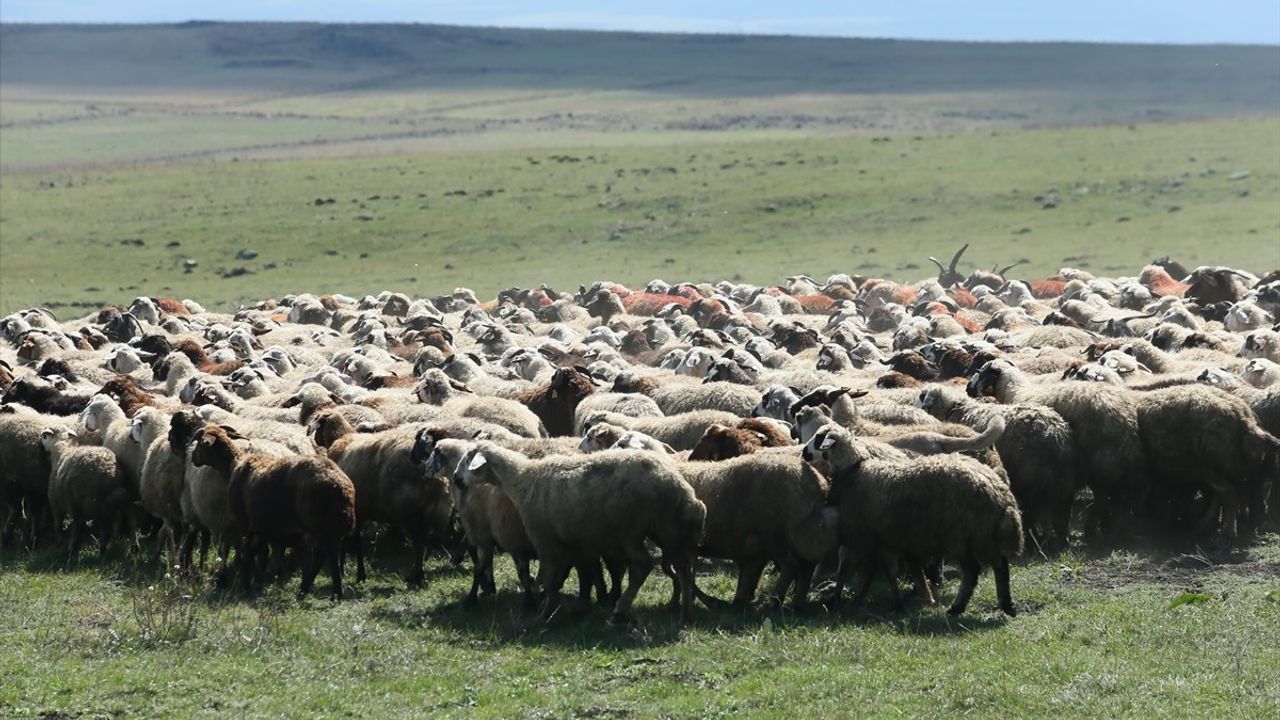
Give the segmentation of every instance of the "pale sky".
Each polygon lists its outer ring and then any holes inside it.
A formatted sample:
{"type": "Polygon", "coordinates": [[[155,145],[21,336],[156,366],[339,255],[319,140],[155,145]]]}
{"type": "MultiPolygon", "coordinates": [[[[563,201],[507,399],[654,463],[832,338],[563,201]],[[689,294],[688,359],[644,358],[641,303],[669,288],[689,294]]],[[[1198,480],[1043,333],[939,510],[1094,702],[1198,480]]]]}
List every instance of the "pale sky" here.
{"type": "Polygon", "coordinates": [[[968,40],[1067,40],[1158,43],[1243,43],[1280,44],[1280,0],[1167,0],[1161,3],[1144,0],[870,0],[854,2],[724,0],[619,2],[575,0],[545,0],[541,2],[512,2],[477,0],[362,0],[353,3],[330,0],[0,0],[0,22],[152,23],[191,20],[382,22],[412,22],[513,27],[688,32],[819,35],[968,40]]]}

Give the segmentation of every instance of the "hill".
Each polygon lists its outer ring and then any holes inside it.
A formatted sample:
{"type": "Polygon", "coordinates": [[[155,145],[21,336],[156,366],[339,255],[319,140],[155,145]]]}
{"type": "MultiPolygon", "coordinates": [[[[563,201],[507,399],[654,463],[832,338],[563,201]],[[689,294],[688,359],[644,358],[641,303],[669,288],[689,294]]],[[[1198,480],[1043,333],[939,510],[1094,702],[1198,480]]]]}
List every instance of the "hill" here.
{"type": "Polygon", "coordinates": [[[0,164],[6,169],[79,167],[125,161],[184,160],[209,156],[346,155],[408,150],[571,145],[650,134],[928,133],[1280,114],[1280,48],[1260,46],[1183,46],[930,42],[860,39],[546,31],[416,25],[193,23],[178,25],[118,26],[0,25],[0,164]]]}

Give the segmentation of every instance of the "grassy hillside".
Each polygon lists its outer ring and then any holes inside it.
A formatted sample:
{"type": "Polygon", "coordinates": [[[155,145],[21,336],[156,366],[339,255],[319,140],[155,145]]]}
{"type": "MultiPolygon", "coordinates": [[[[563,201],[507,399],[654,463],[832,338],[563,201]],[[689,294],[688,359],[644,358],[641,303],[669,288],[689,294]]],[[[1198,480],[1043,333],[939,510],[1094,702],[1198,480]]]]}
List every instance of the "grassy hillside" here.
{"type": "Polygon", "coordinates": [[[363,293],[389,288],[427,295],[466,285],[488,296],[502,287],[546,282],[563,289],[604,277],[624,281],[738,278],[764,284],[800,270],[823,276],[838,271],[918,278],[932,271],[925,258],[973,243],[964,268],[1029,259],[1021,273],[1040,278],[1067,264],[1105,273],[1135,273],[1145,262],[1167,253],[1189,264],[1226,263],[1262,272],[1280,265],[1280,118],[945,136],[724,139],[720,143],[656,135],[568,150],[511,150],[385,157],[212,162],[72,172],[11,174],[0,187],[0,311],[36,304],[94,307],[145,292],[193,297],[221,309],[236,301],[305,290],[363,293]],[[242,249],[259,253],[251,260],[236,259],[242,249]],[[187,258],[200,264],[186,274],[187,258]]]}
{"type": "Polygon", "coordinates": [[[179,159],[205,155],[354,154],[391,143],[412,149],[509,143],[509,135],[538,136],[562,146],[581,145],[580,133],[621,134],[682,131],[705,135],[751,131],[781,134],[910,132],[919,133],[1280,114],[1280,48],[1240,46],[1154,46],[916,42],[880,40],[535,31],[412,25],[352,25],[191,23],[177,26],[0,26],[0,167],[76,167],[123,161],[179,159]]]}

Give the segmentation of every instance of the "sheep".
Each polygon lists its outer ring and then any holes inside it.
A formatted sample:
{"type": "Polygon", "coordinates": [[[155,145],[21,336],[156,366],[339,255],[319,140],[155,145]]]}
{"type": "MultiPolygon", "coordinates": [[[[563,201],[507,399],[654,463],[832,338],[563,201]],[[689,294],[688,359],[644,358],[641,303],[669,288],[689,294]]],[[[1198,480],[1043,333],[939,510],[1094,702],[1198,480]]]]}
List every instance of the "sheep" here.
{"type": "Polygon", "coordinates": [[[648,396],[637,393],[621,393],[608,391],[604,392],[598,391],[582,399],[575,411],[574,427],[577,434],[582,434],[584,420],[591,412],[606,411],[634,417],[659,417],[663,415],[661,408],[648,396]]]}
{"type": "Polygon", "coordinates": [[[425,479],[412,456],[418,427],[411,425],[374,433],[357,433],[341,414],[332,408],[315,413],[309,428],[319,446],[327,448],[327,454],[350,479],[355,488],[357,517],[355,530],[357,555],[357,582],[364,582],[366,575],[360,539],[361,527],[370,522],[385,523],[405,533],[411,541],[413,550],[407,583],[415,587],[421,585],[425,576],[423,564],[428,545],[446,540],[451,511],[447,485],[438,479],[425,479]]]}
{"type": "Polygon", "coordinates": [[[586,416],[583,421],[583,428],[588,429],[596,423],[605,422],[627,429],[640,431],[652,436],[661,442],[667,443],[677,450],[690,450],[696,445],[708,427],[714,424],[731,425],[736,424],[738,417],[730,413],[712,410],[701,410],[669,416],[634,418],[620,414],[601,411],[594,412],[586,416]]]}
{"type": "Polygon", "coordinates": [[[1280,365],[1265,358],[1252,358],[1245,365],[1240,374],[1241,378],[1248,384],[1256,388],[1265,389],[1280,382],[1280,365]]]}
{"type": "Polygon", "coordinates": [[[1246,401],[1253,411],[1260,425],[1273,435],[1280,437],[1280,387],[1273,387],[1261,390],[1245,384],[1238,376],[1209,367],[1197,377],[1197,382],[1220,389],[1246,401]]]}
{"type": "Polygon", "coordinates": [[[26,531],[31,548],[36,546],[38,529],[47,519],[49,482],[52,469],[48,455],[40,439],[43,430],[70,427],[63,418],[38,413],[21,406],[5,405],[0,407],[0,494],[8,499],[10,507],[0,531],[0,537],[9,535],[25,507],[27,522],[26,531]]]}
{"type": "MultiPolygon", "coordinates": [[[[138,493],[142,508],[163,522],[162,531],[167,539],[171,557],[176,557],[179,541],[185,533],[187,524],[183,514],[182,502],[185,472],[183,457],[172,450],[169,440],[169,417],[157,409],[147,407],[141,409],[130,422],[129,430],[131,439],[143,450],[143,461],[140,472],[138,493]]],[[[161,548],[157,544],[157,556],[161,548]]]]}
{"type": "Polygon", "coordinates": [[[1212,492],[1211,504],[1203,517],[1208,523],[1221,513],[1221,528],[1227,542],[1234,543],[1237,537],[1237,504],[1241,491],[1258,500],[1250,510],[1252,524],[1260,520],[1263,479],[1275,477],[1280,468],[1280,439],[1262,429],[1245,401],[1201,385],[1190,385],[1158,390],[1143,394],[1137,405],[1137,415],[1142,439],[1154,478],[1160,482],[1152,488],[1157,492],[1157,500],[1170,500],[1175,506],[1199,486],[1212,492]]]}
{"type": "Polygon", "coordinates": [[[0,401],[0,403],[21,403],[39,412],[63,416],[76,415],[83,411],[91,396],[65,393],[49,383],[37,378],[28,376],[15,379],[0,401]]]}
{"type": "Polygon", "coordinates": [[[753,387],[728,383],[712,383],[697,385],[689,385],[677,382],[660,383],[656,378],[638,376],[630,372],[623,372],[616,377],[613,388],[614,392],[636,392],[649,396],[657,404],[664,414],[669,415],[704,409],[725,411],[740,417],[749,417],[760,401],[760,392],[753,387]]]}
{"type": "Polygon", "coordinates": [[[132,498],[137,498],[145,450],[132,437],[130,420],[119,406],[108,395],[94,395],[80,415],[79,421],[89,432],[98,434],[100,438],[99,444],[111,451],[117,456],[122,476],[126,481],[132,498]]]}
{"type": "Polygon", "coordinates": [[[512,399],[524,404],[540,418],[548,435],[555,437],[572,436],[574,432],[574,417],[578,404],[586,397],[595,392],[595,385],[588,373],[576,368],[558,368],[547,386],[531,389],[511,396],[512,399]]]}
{"type": "MultiPolygon", "coordinates": [[[[948,613],[953,616],[964,613],[984,564],[993,568],[1000,609],[1011,617],[1017,614],[1010,593],[1009,560],[1023,552],[1023,537],[1020,514],[1011,491],[991,470],[961,455],[932,456],[900,462],[871,459],[864,445],[843,428],[829,424],[812,437],[801,452],[806,462],[820,458],[832,468],[830,499],[838,507],[841,544],[851,565],[864,566],[862,583],[854,598],[855,605],[867,595],[878,553],[888,552],[918,565],[936,556],[957,561],[963,572],[963,580],[948,613]]],[[[928,604],[934,604],[927,580],[921,575],[917,579],[928,604]]],[[[842,563],[833,600],[838,602],[846,573],[842,563]]],[[[895,578],[886,571],[894,597],[899,600],[895,578]]]]}
{"type": "MultiPolygon", "coordinates": [[[[770,595],[780,602],[789,586],[794,584],[793,603],[798,607],[806,604],[809,584],[814,567],[836,548],[839,523],[836,510],[827,505],[828,483],[820,473],[794,453],[755,453],[717,462],[681,462],[674,465],[705,507],[706,517],[698,550],[699,556],[733,560],[739,569],[737,587],[730,607],[743,609],[753,600],[764,567],[771,561],[779,568],[779,577],[770,595]]],[[[714,607],[725,604],[695,588],[694,592],[704,603],[714,607]]]]}
{"type": "Polygon", "coordinates": [[[99,535],[100,555],[105,558],[114,531],[121,523],[128,527],[127,511],[130,505],[129,492],[122,469],[112,451],[103,447],[74,445],[75,432],[65,427],[48,427],[41,431],[41,442],[49,454],[51,473],[49,480],[49,504],[56,529],[69,519],[72,532],[67,547],[68,556],[73,558],[79,550],[85,525],[91,522],[95,533],[99,535]]]}
{"type": "Polygon", "coordinates": [[[937,385],[920,390],[919,405],[939,420],[958,423],[980,430],[998,417],[1006,422],[1005,432],[994,443],[1010,479],[1010,486],[1022,514],[1024,527],[1029,537],[1034,528],[1040,527],[1045,540],[1041,545],[1046,552],[1057,552],[1067,544],[1072,503],[1079,488],[1075,440],[1069,424],[1059,415],[1048,407],[1026,404],[1000,405],[969,400],[962,392],[937,385]]]}
{"type": "Polygon", "coordinates": [[[692,450],[688,459],[718,461],[753,453],[762,448],[785,447],[792,444],[792,440],[788,433],[769,421],[759,418],[750,418],[739,422],[736,426],[713,424],[709,426],[692,450]]]}
{"type": "Polygon", "coordinates": [[[460,417],[472,417],[504,427],[516,434],[526,437],[545,437],[547,432],[541,420],[525,405],[513,400],[493,396],[471,397],[463,394],[472,392],[464,385],[454,386],[455,382],[438,369],[430,369],[421,379],[416,389],[417,398],[426,404],[442,406],[443,413],[460,417]]]}
{"type": "Polygon", "coordinates": [[[616,622],[625,621],[634,599],[652,566],[644,541],[651,538],[662,551],[664,568],[670,568],[680,595],[680,611],[685,622],[691,619],[694,580],[691,559],[702,531],[707,509],[673,467],[650,453],[614,449],[578,458],[562,456],[535,461],[489,442],[480,442],[463,456],[455,472],[455,480],[465,488],[487,464],[490,472],[478,479],[501,486],[514,503],[540,559],[545,598],[542,616],[549,620],[570,566],[595,562],[598,557],[625,559],[628,567],[628,586],[618,599],[611,618],[616,622]]]}
{"type": "Polygon", "coordinates": [[[1106,531],[1114,513],[1118,513],[1123,517],[1134,509],[1147,484],[1147,464],[1138,422],[1136,402],[1131,392],[1121,388],[1096,383],[1041,386],[1032,384],[1024,373],[1005,360],[993,360],[986,363],[970,380],[966,391],[973,397],[992,396],[1002,403],[1029,402],[1046,406],[1057,412],[1071,427],[1076,444],[1079,475],[1094,492],[1095,500],[1090,519],[1090,527],[1106,531]]]}
{"type": "MultiPolygon", "coordinates": [[[[474,605],[482,588],[491,594],[496,592],[492,567],[494,552],[499,551],[510,554],[515,564],[526,607],[534,607],[537,601],[537,587],[530,574],[529,564],[536,556],[533,544],[525,530],[516,507],[501,488],[491,483],[474,483],[465,487],[455,482],[449,482],[449,489],[458,518],[467,539],[475,549],[472,587],[464,601],[464,606],[474,605]]],[[[415,440],[413,455],[415,462],[426,465],[427,474],[444,476],[453,481],[453,473],[462,457],[471,447],[472,443],[420,433],[415,440]],[[434,461],[428,465],[425,461],[428,457],[434,461]]]]}
{"type": "Polygon", "coordinates": [[[239,560],[248,574],[254,545],[263,540],[277,550],[277,559],[285,544],[308,550],[298,596],[303,597],[310,593],[323,556],[328,557],[333,585],[329,598],[335,602],[342,599],[342,542],[356,530],[355,491],[351,481],[330,458],[319,456],[298,456],[283,458],[239,448],[233,442],[239,436],[220,427],[208,426],[199,432],[191,450],[191,460],[197,466],[210,466],[229,476],[228,495],[233,514],[243,534],[239,560]]]}

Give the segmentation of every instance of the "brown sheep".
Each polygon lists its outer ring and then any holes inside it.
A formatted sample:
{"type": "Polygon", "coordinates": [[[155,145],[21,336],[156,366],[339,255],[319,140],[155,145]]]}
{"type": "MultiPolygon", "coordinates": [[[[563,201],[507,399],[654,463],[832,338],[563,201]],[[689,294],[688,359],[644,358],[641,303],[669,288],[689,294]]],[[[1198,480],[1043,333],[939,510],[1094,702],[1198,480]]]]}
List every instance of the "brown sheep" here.
{"type": "Polygon", "coordinates": [[[327,454],[349,478],[355,488],[357,515],[355,533],[355,545],[357,564],[357,582],[364,582],[366,575],[361,537],[361,527],[370,522],[386,523],[407,535],[413,547],[411,566],[406,579],[411,586],[418,586],[423,582],[425,553],[429,546],[447,540],[451,511],[447,485],[442,480],[424,478],[418,463],[413,460],[413,449],[418,426],[408,425],[381,432],[358,433],[337,409],[327,409],[316,412],[308,425],[317,444],[327,449],[327,454]]]}
{"type": "Polygon", "coordinates": [[[541,420],[549,435],[553,437],[562,437],[575,435],[574,421],[576,408],[582,399],[595,392],[596,386],[588,372],[583,368],[558,368],[548,385],[532,389],[515,394],[510,398],[526,404],[541,420]]]}
{"type": "Polygon", "coordinates": [[[323,557],[328,559],[333,584],[330,599],[336,601],[342,598],[342,543],[354,532],[356,493],[351,481],[331,459],[320,456],[298,456],[283,458],[240,449],[232,441],[240,437],[222,427],[208,426],[199,432],[192,450],[192,462],[198,466],[210,466],[230,475],[229,498],[232,511],[244,534],[238,559],[247,578],[251,571],[255,545],[263,541],[275,549],[277,561],[286,545],[307,551],[299,597],[309,594],[323,557]]]}
{"type": "Polygon", "coordinates": [[[757,418],[749,418],[739,422],[735,428],[715,423],[707,429],[690,454],[689,459],[715,461],[728,459],[757,452],[760,448],[777,447],[785,447],[792,444],[792,438],[782,431],[778,424],[757,418]]]}

